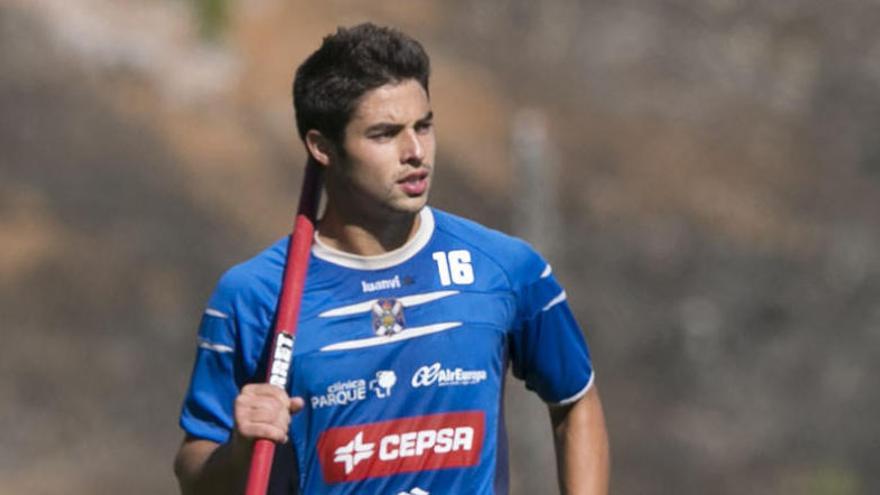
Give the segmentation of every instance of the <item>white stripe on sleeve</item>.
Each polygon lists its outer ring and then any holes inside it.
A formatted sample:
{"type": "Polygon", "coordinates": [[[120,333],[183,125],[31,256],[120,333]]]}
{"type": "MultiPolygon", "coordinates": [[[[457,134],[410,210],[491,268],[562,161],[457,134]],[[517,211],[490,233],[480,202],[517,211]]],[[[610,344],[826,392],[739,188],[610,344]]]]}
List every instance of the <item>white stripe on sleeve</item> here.
{"type": "Polygon", "coordinates": [[[542,311],[546,311],[550,309],[556,305],[566,300],[568,296],[564,290],[541,309],[542,311]]]}
{"type": "Polygon", "coordinates": [[[205,315],[211,316],[219,318],[228,319],[229,315],[218,310],[211,308],[207,308],[204,312],[205,315]]]}
{"type": "Polygon", "coordinates": [[[577,401],[583,397],[592,387],[594,383],[595,376],[595,372],[591,372],[590,378],[585,386],[579,391],[573,395],[558,402],[552,403],[547,403],[552,407],[559,407],[569,405],[577,401]]]}
{"type": "Polygon", "coordinates": [[[198,347],[204,349],[221,353],[229,353],[234,352],[234,348],[226,345],[214,343],[209,341],[205,339],[200,339],[199,342],[198,347]]]}

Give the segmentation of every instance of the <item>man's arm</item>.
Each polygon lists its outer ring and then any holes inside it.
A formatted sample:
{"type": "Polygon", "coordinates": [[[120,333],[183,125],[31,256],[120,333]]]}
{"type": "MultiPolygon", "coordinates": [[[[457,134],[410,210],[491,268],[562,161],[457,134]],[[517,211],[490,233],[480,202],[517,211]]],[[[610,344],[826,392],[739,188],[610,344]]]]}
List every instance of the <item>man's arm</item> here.
{"type": "Polygon", "coordinates": [[[583,397],[573,404],[566,406],[549,408],[553,427],[560,491],[564,495],[607,495],[609,485],[610,458],[608,438],[601,403],[595,384],[583,397]]]}
{"type": "Polygon", "coordinates": [[[292,415],[303,407],[302,398],[289,398],[283,390],[268,384],[251,384],[245,386],[235,401],[234,410],[235,428],[230,437],[230,441],[224,444],[188,436],[184,440],[175,458],[174,469],[183,495],[220,494],[240,494],[244,491],[253,443],[257,438],[265,438],[281,443],[288,441],[288,429],[292,415]]]}
{"type": "Polygon", "coordinates": [[[233,441],[223,444],[187,436],[179,449],[175,459],[174,468],[182,495],[215,494],[239,494],[243,492],[247,467],[249,459],[250,449],[241,442],[233,441]]]}

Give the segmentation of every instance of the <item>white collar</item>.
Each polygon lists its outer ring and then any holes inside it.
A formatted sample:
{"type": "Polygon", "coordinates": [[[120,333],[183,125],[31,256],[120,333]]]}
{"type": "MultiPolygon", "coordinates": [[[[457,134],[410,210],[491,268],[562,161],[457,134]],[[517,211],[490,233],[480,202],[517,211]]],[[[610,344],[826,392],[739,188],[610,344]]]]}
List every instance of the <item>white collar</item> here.
{"type": "Polygon", "coordinates": [[[435,224],[433,214],[430,208],[426,206],[419,212],[420,225],[414,235],[402,246],[396,249],[379,255],[367,256],[358,255],[346,252],[331,247],[320,241],[317,229],[314,235],[314,242],[311,253],[318,258],[344,267],[363,270],[377,270],[389,268],[404,262],[411,258],[427,245],[433,233],[435,224]]]}

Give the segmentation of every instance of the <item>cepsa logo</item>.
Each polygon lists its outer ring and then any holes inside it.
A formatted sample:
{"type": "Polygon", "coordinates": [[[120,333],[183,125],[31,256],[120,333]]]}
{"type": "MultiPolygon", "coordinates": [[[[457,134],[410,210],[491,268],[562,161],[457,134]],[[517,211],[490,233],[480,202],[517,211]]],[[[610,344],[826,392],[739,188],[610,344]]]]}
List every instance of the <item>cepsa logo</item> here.
{"type": "Polygon", "coordinates": [[[401,473],[446,468],[475,466],[479,461],[484,439],[484,414],[481,410],[411,417],[347,427],[332,428],[322,433],[318,442],[319,457],[324,478],[328,484],[353,481],[401,473]]]}

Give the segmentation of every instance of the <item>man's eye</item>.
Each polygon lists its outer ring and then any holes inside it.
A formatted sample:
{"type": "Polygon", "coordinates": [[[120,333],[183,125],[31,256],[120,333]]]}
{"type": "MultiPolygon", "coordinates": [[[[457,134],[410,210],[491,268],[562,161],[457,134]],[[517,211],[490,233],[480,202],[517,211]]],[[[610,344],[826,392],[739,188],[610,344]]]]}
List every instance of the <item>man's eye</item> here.
{"type": "Polygon", "coordinates": [[[420,123],[415,126],[417,132],[424,132],[429,131],[432,127],[432,122],[422,122],[424,123],[420,123]]]}

